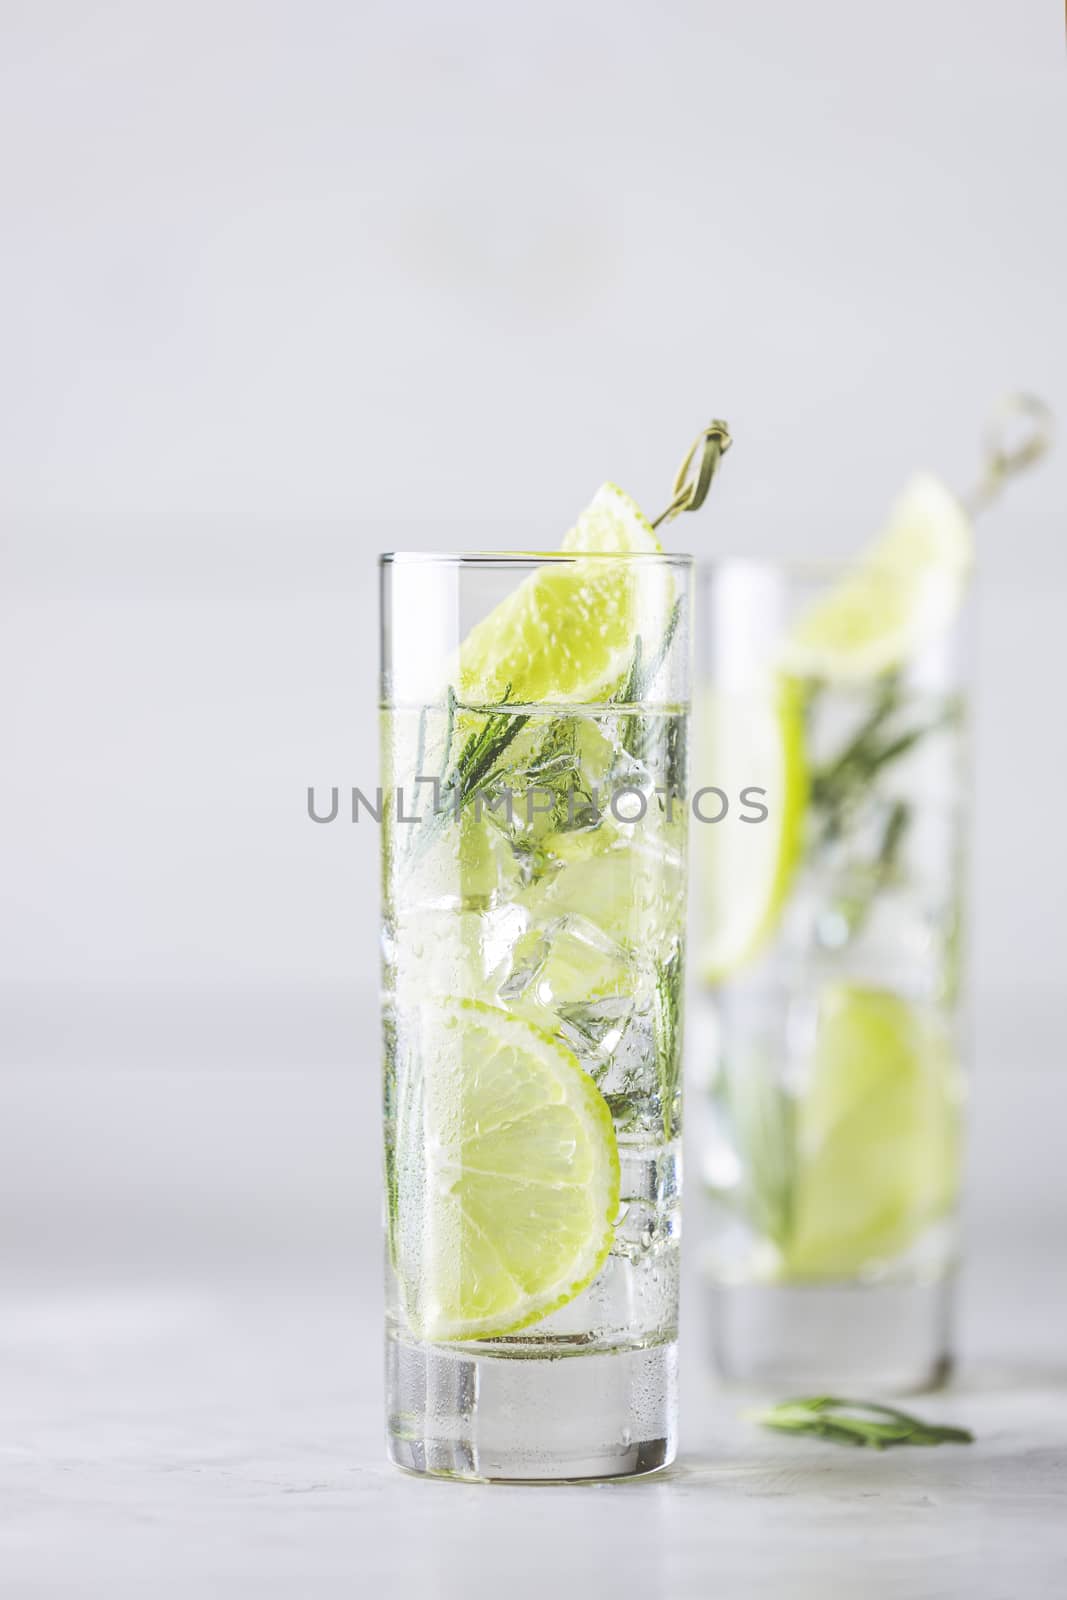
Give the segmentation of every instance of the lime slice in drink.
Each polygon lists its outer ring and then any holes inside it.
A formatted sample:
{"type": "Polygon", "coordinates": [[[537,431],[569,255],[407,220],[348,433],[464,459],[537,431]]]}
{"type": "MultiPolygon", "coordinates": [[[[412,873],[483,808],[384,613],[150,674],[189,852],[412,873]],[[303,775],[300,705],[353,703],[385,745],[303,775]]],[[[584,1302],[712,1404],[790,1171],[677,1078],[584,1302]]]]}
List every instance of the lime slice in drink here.
{"type": "Polygon", "coordinates": [[[579,556],[588,553],[592,559],[545,561],[471,630],[460,649],[459,698],[469,704],[498,704],[507,692],[509,703],[596,702],[611,695],[632,661],[636,634],[645,633],[651,649],[662,635],[669,614],[670,574],[654,565],[641,572],[603,557],[658,552],[662,549],[651,526],[629,496],[612,484],[605,484],[563,541],[563,553],[579,556]]]}
{"type": "Polygon", "coordinates": [[[609,1252],[619,1203],[620,1167],[612,1120],[604,1099],[570,1052],[531,1024],[477,1001],[428,1002],[419,1013],[422,1112],[412,1111],[398,1135],[402,1201],[398,1217],[399,1270],[411,1323],[421,1337],[438,1341],[484,1338],[520,1330],[573,1299],[598,1274],[609,1252]]]}
{"type": "Polygon", "coordinates": [[[787,1277],[847,1278],[889,1259],[911,1245],[925,1227],[952,1204],[958,1184],[958,1076],[951,1044],[935,1014],[888,991],[837,983],[825,991],[819,1008],[812,1079],[796,1106],[793,1220],[782,1269],[787,1277]]]}
{"type": "Polygon", "coordinates": [[[897,668],[946,631],[956,614],[973,560],[973,534],[970,520],[958,500],[938,479],[926,473],[913,478],[894,506],[887,527],[852,573],[799,619],[785,641],[780,664],[793,675],[839,682],[860,681],[897,668]]]}
{"type": "MultiPolygon", "coordinates": [[[[801,695],[794,682],[770,677],[761,685],[742,691],[713,693],[698,710],[699,768],[727,797],[730,809],[718,822],[694,820],[691,833],[702,908],[702,941],[698,953],[699,970],[707,983],[720,982],[754,959],[775,929],[788,894],[801,848],[808,790],[801,695]]],[[[713,794],[700,804],[700,817],[714,817],[722,804],[713,794]]]]}

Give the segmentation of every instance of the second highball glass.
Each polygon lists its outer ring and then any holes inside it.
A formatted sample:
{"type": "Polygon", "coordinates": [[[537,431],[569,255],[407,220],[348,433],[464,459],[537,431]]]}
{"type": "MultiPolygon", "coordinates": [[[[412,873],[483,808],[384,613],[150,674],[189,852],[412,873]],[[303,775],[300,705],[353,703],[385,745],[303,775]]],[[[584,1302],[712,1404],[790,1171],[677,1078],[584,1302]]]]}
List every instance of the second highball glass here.
{"type": "MultiPolygon", "coordinates": [[[[716,1363],[725,1377],[780,1392],[907,1391],[935,1385],[949,1371],[958,1214],[963,1089],[962,946],[967,797],[964,575],[953,571],[829,570],[740,560],[717,563],[701,574],[701,661],[695,715],[696,761],[733,800],[748,785],[757,804],[694,832],[695,972],[703,987],[692,1052],[701,1185],[710,1209],[703,1245],[716,1363]]],[[[963,516],[937,500],[950,529],[963,516]]]]}

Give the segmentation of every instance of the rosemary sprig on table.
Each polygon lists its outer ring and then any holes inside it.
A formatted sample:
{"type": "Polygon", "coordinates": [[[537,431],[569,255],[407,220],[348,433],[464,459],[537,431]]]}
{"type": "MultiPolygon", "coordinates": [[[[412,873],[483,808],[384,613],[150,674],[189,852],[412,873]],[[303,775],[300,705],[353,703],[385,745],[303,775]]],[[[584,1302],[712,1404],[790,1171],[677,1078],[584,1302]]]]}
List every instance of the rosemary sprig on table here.
{"type": "Polygon", "coordinates": [[[752,1415],[754,1420],[773,1430],[819,1438],[853,1446],[880,1450],[901,1445],[930,1446],[946,1443],[972,1443],[974,1436],[970,1431],[957,1427],[928,1423],[900,1409],[873,1402],[825,1396],[789,1400],[752,1415]]]}

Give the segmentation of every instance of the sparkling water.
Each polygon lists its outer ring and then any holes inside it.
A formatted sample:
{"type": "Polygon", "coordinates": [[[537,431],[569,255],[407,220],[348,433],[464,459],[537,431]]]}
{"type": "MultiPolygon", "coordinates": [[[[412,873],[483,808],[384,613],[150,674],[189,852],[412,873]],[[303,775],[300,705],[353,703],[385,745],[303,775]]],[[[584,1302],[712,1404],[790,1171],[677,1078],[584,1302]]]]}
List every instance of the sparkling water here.
{"type": "Polygon", "coordinates": [[[388,710],[383,715],[383,768],[386,775],[383,958],[387,1194],[392,1205],[406,1178],[397,1113],[422,1073],[413,1018],[427,998],[464,998],[492,1006],[549,1033],[572,1053],[610,1109],[621,1170],[620,1203],[609,1256],[592,1283],[561,1308],[510,1335],[428,1345],[414,1332],[405,1308],[395,1234],[387,1268],[387,1337],[392,1401],[391,1448],[400,1464],[476,1476],[546,1477],[634,1471],[661,1464],[672,1452],[677,1314],[681,1097],[680,1066],[686,835],[684,714],[679,711],[510,705],[472,709],[452,705],[388,710]]]}
{"type": "Polygon", "coordinates": [[[938,1284],[954,1262],[961,1100],[959,1018],[965,783],[962,707],[957,696],[925,689],[901,676],[860,687],[808,685],[804,709],[809,788],[800,856],[772,938],[758,957],[697,1006],[693,1055],[700,1081],[696,1114],[702,1185],[712,1207],[703,1256],[718,1293],[719,1366],[781,1382],[840,1382],[857,1367],[897,1387],[900,1373],[927,1373],[904,1349],[905,1339],[929,1350],[928,1327],[945,1322],[940,1298],[898,1323],[901,1285],[938,1284]],[[870,1367],[870,1326],[882,1326],[882,1352],[870,1367]],[[882,1293],[883,1310],[852,1292],[857,1284],[882,1293]]]}

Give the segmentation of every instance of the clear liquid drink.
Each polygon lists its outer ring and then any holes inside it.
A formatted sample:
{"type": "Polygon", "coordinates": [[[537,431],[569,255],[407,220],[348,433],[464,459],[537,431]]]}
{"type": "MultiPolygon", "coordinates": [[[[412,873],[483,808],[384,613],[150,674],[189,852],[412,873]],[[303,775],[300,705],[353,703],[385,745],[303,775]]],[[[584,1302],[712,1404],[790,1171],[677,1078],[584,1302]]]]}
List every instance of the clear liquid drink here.
{"type": "Polygon", "coordinates": [[[687,568],[683,560],[639,556],[583,558],[602,606],[614,591],[620,610],[605,664],[583,667],[597,694],[578,697],[559,631],[582,602],[583,568],[572,558],[395,559],[384,566],[387,648],[383,712],[383,979],[389,1452],[408,1469],[479,1478],[549,1479],[628,1474],[660,1467],[674,1454],[681,1106],[680,1066],[686,854],[687,568]],[[464,695],[466,653],[515,631],[513,595],[525,583],[539,622],[522,660],[544,648],[536,701],[516,698],[510,680],[491,701],[464,695]],[[422,630],[409,622],[415,590],[423,595],[422,630]],[[441,622],[426,618],[426,597],[437,593],[441,622]],[[547,593],[562,609],[546,634],[547,593]]]}
{"type": "Polygon", "coordinates": [[[707,1211],[703,1251],[719,1370],[742,1381],[812,1390],[864,1384],[903,1391],[939,1381],[951,1360],[952,1285],[957,1256],[963,1091],[962,948],[967,801],[963,597],[965,521],[947,495],[921,484],[896,518],[905,533],[926,532],[938,560],[909,548],[895,565],[892,542],[864,568],[819,573],[758,563],[725,563],[707,573],[698,760],[732,784],[759,784],[770,814],[754,829],[732,820],[697,832],[699,1040],[694,1050],[701,1176],[707,1211]]]}

